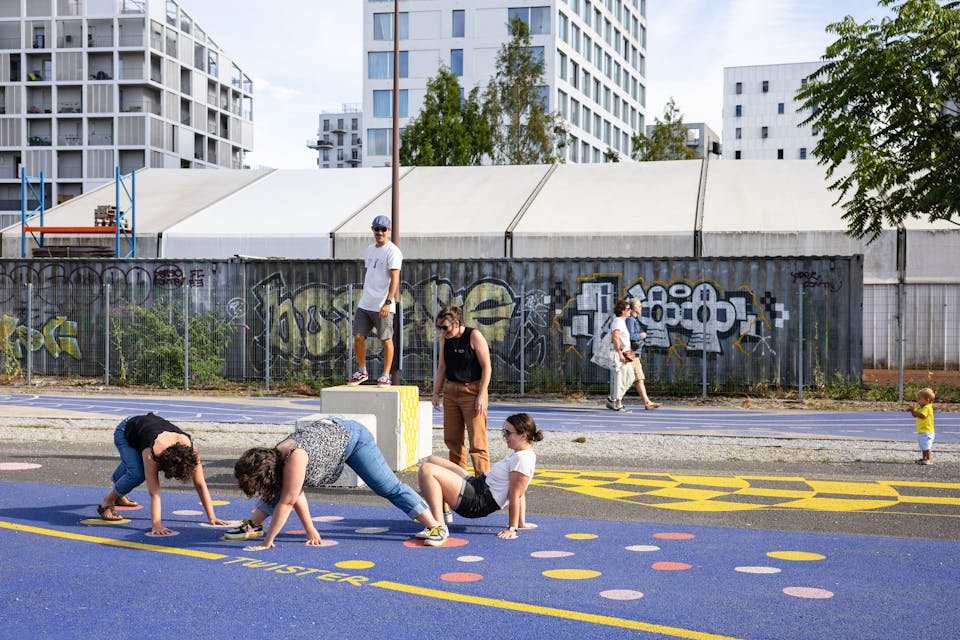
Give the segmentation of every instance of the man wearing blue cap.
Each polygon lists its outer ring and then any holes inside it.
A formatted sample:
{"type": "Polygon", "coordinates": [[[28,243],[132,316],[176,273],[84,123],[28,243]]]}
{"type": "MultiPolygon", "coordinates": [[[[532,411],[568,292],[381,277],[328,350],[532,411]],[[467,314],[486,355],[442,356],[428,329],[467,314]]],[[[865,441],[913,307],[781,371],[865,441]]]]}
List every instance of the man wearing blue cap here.
{"type": "Polygon", "coordinates": [[[402,254],[399,248],[388,239],[392,220],[384,215],[377,215],[371,225],[376,243],[368,246],[365,258],[366,269],[363,290],[353,322],[354,344],[359,368],[352,376],[348,384],[352,386],[359,385],[369,378],[366,366],[366,356],[365,339],[374,328],[383,345],[383,371],[377,382],[378,386],[384,387],[392,385],[390,372],[393,361],[393,322],[399,290],[402,254]]]}

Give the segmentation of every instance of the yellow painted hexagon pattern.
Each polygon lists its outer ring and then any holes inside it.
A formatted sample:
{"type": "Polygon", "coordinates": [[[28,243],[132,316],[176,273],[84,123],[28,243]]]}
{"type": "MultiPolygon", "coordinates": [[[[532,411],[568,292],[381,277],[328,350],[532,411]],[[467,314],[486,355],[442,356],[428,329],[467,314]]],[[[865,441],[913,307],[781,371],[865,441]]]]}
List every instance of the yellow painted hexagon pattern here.
{"type": "Polygon", "coordinates": [[[937,507],[960,507],[960,484],[898,481],[832,481],[810,480],[798,477],[754,476],[712,476],[654,473],[586,471],[543,469],[537,471],[531,484],[574,492],[598,498],[632,503],[644,506],[681,511],[718,512],[769,509],[795,509],[825,511],[858,511],[884,509],[899,505],[909,505],[912,512],[930,511],[935,514],[937,507]]]}
{"type": "Polygon", "coordinates": [[[400,396],[400,422],[401,436],[404,447],[403,467],[408,467],[416,463],[417,443],[419,424],[419,387],[412,385],[399,386],[400,396]]]}

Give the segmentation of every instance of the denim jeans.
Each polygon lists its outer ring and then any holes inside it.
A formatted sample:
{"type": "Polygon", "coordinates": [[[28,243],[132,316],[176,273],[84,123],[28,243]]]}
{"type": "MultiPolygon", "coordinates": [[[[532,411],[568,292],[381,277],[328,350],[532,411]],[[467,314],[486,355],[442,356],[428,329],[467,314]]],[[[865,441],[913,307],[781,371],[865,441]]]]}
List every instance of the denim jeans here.
{"type": "MultiPolygon", "coordinates": [[[[389,466],[371,434],[360,422],[338,419],[337,422],[343,426],[349,435],[349,439],[344,455],[344,462],[378,495],[386,499],[412,519],[417,517],[429,509],[424,499],[410,487],[401,481],[389,466]]],[[[280,490],[275,498],[269,503],[261,499],[257,501],[256,508],[270,516],[279,500],[280,490]]]]}
{"type": "Polygon", "coordinates": [[[125,438],[124,429],[130,417],[121,421],[116,428],[114,434],[114,443],[122,460],[112,475],[112,480],[116,493],[120,496],[126,495],[145,480],[145,472],[143,463],[142,452],[136,450],[125,438]]]}

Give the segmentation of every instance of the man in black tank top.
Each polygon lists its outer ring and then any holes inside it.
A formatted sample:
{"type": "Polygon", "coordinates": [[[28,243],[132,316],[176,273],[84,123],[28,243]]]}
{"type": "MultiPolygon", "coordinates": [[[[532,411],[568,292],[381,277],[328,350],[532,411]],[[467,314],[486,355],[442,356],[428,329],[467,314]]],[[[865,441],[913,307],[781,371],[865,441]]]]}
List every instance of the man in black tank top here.
{"type": "Polygon", "coordinates": [[[462,309],[455,306],[448,306],[441,311],[437,318],[436,324],[440,337],[439,361],[435,379],[432,401],[435,408],[443,407],[444,441],[449,450],[449,459],[463,468],[467,469],[467,450],[464,437],[465,433],[469,442],[469,454],[476,476],[488,472],[490,468],[487,440],[488,387],[492,370],[487,342],[478,330],[465,327],[462,321],[462,309]]]}

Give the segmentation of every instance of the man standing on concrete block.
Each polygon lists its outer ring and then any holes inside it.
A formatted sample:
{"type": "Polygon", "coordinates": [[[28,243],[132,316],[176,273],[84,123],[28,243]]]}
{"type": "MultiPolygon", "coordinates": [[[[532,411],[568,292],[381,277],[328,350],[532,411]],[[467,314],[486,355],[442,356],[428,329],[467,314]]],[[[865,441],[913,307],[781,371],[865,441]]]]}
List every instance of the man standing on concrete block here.
{"type": "Polygon", "coordinates": [[[391,385],[391,371],[394,350],[393,337],[393,323],[399,291],[402,254],[399,248],[388,239],[392,221],[386,215],[377,215],[372,223],[375,244],[368,246],[365,258],[366,269],[363,290],[353,321],[354,345],[359,368],[351,377],[348,384],[352,386],[359,385],[369,378],[366,366],[366,338],[374,327],[383,345],[383,370],[377,382],[378,386],[386,387],[391,385]]]}

